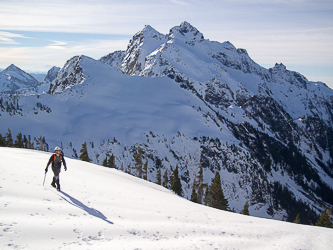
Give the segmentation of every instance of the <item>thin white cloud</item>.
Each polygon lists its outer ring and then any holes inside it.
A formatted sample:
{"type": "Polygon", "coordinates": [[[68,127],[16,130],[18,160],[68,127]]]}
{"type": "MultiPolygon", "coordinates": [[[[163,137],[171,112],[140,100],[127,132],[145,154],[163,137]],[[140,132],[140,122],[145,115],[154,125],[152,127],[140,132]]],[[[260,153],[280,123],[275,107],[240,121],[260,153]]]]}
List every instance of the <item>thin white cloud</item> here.
{"type": "Polygon", "coordinates": [[[68,44],[60,50],[51,46],[37,47],[0,47],[0,68],[6,68],[12,63],[26,71],[37,72],[46,72],[52,67],[49,65],[61,67],[65,64],[67,60],[76,55],[85,55],[97,59],[117,50],[125,50],[129,40],[95,40],[87,43],[86,42],[82,42],[74,44],[68,44]]]}
{"type": "Polygon", "coordinates": [[[64,46],[68,44],[68,43],[60,41],[53,41],[53,43],[47,46],[46,47],[50,49],[63,49],[67,48],[64,46]]]}
{"type": "Polygon", "coordinates": [[[32,38],[24,36],[25,35],[10,32],[2,31],[0,31],[0,44],[21,44],[14,39],[17,38],[21,38],[28,39],[32,39],[32,38]]]}

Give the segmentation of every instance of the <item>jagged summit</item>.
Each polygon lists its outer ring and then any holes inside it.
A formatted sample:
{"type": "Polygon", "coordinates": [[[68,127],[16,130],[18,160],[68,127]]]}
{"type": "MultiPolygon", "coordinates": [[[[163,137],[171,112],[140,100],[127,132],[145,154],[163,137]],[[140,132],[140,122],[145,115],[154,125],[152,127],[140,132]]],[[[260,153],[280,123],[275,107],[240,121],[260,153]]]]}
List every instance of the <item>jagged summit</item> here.
{"type": "Polygon", "coordinates": [[[186,43],[187,44],[191,44],[192,46],[194,42],[200,42],[204,40],[204,37],[202,33],[201,33],[194,27],[189,23],[185,21],[181,23],[180,26],[176,26],[171,29],[168,36],[169,40],[178,39],[179,39],[186,43]]]}
{"type": "Polygon", "coordinates": [[[166,37],[147,24],[144,29],[134,35],[130,41],[125,55],[121,64],[121,69],[124,73],[132,75],[138,75],[143,70],[145,62],[145,57],[157,49],[166,41],[166,37]]]}
{"type": "Polygon", "coordinates": [[[279,64],[280,63],[276,63],[273,69],[281,71],[285,71],[287,69],[286,66],[281,63],[279,64]]]}
{"type": "Polygon", "coordinates": [[[145,25],[144,29],[136,34],[144,34],[145,37],[149,37],[157,39],[161,39],[160,40],[165,38],[165,35],[162,34],[157,31],[149,25],[145,25]]]}
{"type": "Polygon", "coordinates": [[[82,59],[87,58],[86,56],[74,56],[74,57],[68,60],[64,66],[57,74],[57,76],[50,85],[49,91],[48,92],[49,94],[53,94],[62,92],[68,88],[69,88],[78,84],[82,83],[84,79],[82,69],[79,63],[82,59]]]}

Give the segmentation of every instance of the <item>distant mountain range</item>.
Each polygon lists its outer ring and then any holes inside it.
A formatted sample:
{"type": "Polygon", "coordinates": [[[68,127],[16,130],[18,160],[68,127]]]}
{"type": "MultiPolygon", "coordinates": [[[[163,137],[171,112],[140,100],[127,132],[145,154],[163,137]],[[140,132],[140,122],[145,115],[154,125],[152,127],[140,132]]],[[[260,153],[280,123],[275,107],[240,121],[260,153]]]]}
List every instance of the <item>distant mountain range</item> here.
{"type": "Polygon", "coordinates": [[[280,219],[284,216],[292,221],[299,212],[302,223],[314,223],[320,211],[326,204],[333,205],[333,90],[320,82],[311,82],[299,73],[290,71],[281,63],[268,70],[255,63],[244,49],[237,49],[229,42],[221,43],[207,40],[197,29],[187,22],[174,26],[166,36],[147,25],[130,40],[126,51],[116,51],[97,60],[84,56],[76,56],[68,60],[62,69],[56,68],[51,69],[42,84],[12,65],[0,73],[1,93],[0,98],[1,116],[0,131],[4,135],[9,127],[14,135],[20,132],[36,139],[44,135],[49,151],[57,145],[61,146],[67,156],[77,157],[82,144],[87,141],[90,159],[99,164],[113,153],[118,167],[131,168],[134,174],[134,156],[139,146],[143,151],[144,161],[148,161],[148,180],[155,181],[158,168],[168,172],[178,164],[185,197],[190,198],[198,164],[204,166],[204,181],[209,184],[216,171],[221,173],[223,190],[231,208],[239,212],[247,199],[250,204],[251,214],[261,217],[280,219]]]}

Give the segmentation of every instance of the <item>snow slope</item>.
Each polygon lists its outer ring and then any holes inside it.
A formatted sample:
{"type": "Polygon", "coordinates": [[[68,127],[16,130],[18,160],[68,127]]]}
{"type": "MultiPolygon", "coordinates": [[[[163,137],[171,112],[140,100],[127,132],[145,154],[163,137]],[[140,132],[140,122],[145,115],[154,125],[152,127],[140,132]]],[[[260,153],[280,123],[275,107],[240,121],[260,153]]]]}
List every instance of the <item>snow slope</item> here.
{"type": "Polygon", "coordinates": [[[51,172],[47,173],[45,184],[43,188],[44,169],[51,153],[22,149],[0,148],[1,165],[0,200],[0,249],[155,249],[293,249],[317,249],[324,250],[333,248],[333,230],[278,221],[257,218],[214,209],[187,201],[160,186],[137,178],[116,170],[67,158],[68,171],[60,173],[63,192],[59,193],[49,186],[52,176],[51,172]]]}
{"type": "MultiPolygon", "coordinates": [[[[40,135],[47,135],[47,140],[52,148],[62,143],[66,144],[77,141],[83,134],[85,138],[92,138],[100,142],[105,139],[114,137],[121,142],[135,142],[147,140],[145,135],[151,131],[173,137],[179,130],[191,136],[197,136],[203,134],[213,136],[221,130],[212,122],[208,120],[194,108],[204,104],[191,93],[179,88],[178,84],[165,76],[157,80],[142,77],[125,75],[114,68],[85,56],[71,58],[64,69],[58,73],[67,77],[78,68],[82,69],[81,75],[76,85],[66,86],[63,93],[63,85],[55,86],[54,93],[62,93],[53,95],[45,94],[29,96],[20,96],[19,103],[22,108],[23,116],[13,116],[5,112],[0,112],[4,122],[0,125],[1,131],[5,131],[9,126],[14,133],[21,130],[23,134],[40,135]],[[38,110],[36,103],[47,104],[44,109],[38,110]],[[45,110],[49,107],[49,113],[45,110]],[[207,123],[212,126],[207,127],[207,123]]],[[[79,148],[83,142],[79,141],[76,146],[79,148]]],[[[210,110],[206,107],[200,107],[207,112],[210,110]]]]}

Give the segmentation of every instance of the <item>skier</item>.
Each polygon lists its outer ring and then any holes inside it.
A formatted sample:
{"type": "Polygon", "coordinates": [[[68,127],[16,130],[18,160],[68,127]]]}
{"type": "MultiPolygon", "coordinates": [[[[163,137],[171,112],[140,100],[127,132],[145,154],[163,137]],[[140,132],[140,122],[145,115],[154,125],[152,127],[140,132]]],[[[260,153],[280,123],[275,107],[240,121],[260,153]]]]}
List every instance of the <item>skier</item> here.
{"type": "Polygon", "coordinates": [[[67,171],[67,168],[65,160],[63,155],[61,151],[61,148],[57,146],[56,148],[55,146],[55,153],[52,154],[48,162],[45,170],[45,174],[46,174],[48,170],[48,166],[52,163],[52,168],[54,175],[53,180],[51,184],[53,187],[57,189],[57,191],[60,191],[60,185],[59,174],[61,170],[61,162],[63,163],[65,171],[67,171]]]}

